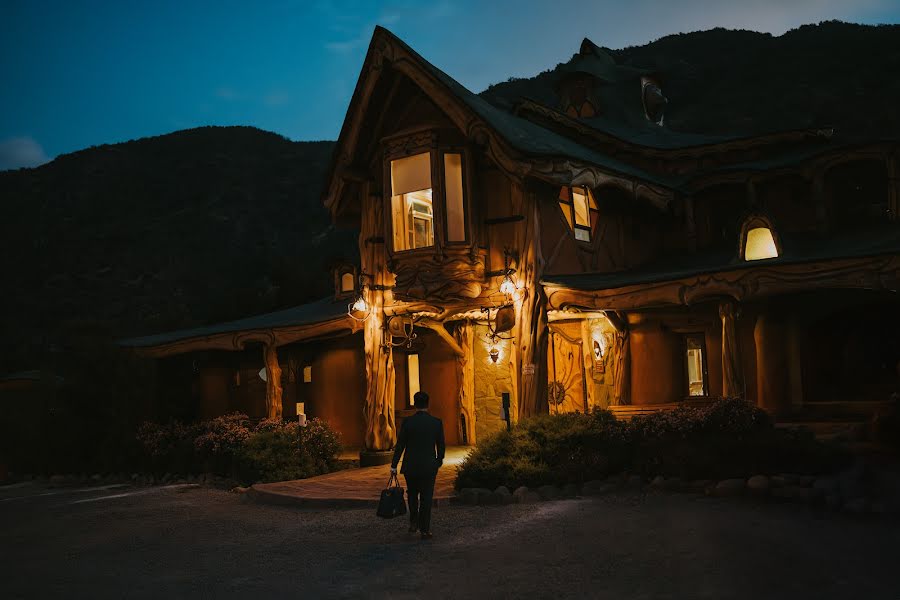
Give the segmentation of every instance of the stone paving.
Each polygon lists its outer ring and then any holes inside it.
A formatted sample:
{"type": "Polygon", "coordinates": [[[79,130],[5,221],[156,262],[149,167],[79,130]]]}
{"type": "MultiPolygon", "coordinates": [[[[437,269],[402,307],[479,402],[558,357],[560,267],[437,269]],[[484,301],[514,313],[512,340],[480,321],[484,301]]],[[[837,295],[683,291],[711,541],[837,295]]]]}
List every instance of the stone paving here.
{"type": "MultiPolygon", "coordinates": [[[[375,506],[390,477],[390,465],[349,469],[306,479],[253,485],[251,491],[254,498],[265,503],[295,505],[310,507],[348,507],[375,506]]],[[[438,473],[435,489],[434,500],[436,505],[448,503],[451,496],[455,495],[453,487],[457,469],[470,448],[462,446],[447,448],[444,464],[438,473]]],[[[405,487],[405,483],[401,475],[401,485],[405,487]]]]}

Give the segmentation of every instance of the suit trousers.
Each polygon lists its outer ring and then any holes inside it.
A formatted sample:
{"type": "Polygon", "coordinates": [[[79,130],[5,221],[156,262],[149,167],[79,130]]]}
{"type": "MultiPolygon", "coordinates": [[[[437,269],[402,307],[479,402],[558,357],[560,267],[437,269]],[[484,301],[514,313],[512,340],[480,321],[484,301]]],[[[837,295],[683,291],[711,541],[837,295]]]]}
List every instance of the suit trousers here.
{"type": "Polygon", "coordinates": [[[436,475],[414,475],[404,474],[407,485],[410,522],[418,527],[420,532],[430,532],[431,513],[436,475]]]}

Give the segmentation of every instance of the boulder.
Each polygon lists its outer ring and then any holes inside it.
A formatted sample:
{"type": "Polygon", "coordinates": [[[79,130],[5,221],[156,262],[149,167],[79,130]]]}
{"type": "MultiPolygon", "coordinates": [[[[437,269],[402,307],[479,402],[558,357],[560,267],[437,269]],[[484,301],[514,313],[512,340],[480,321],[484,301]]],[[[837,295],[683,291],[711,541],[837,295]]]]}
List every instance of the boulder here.
{"type": "Polygon", "coordinates": [[[537,491],[538,494],[542,500],[554,500],[560,497],[561,493],[560,489],[555,486],[551,485],[545,485],[538,488],[537,491]]]}
{"type": "Polygon", "coordinates": [[[772,487],[779,487],[800,485],[800,476],[796,474],[779,474],[771,477],[771,483],[772,487]]]}
{"type": "Polygon", "coordinates": [[[493,495],[496,504],[503,505],[510,504],[513,500],[512,495],[508,488],[504,486],[500,486],[494,490],[493,495]]]}
{"type": "Polygon", "coordinates": [[[619,488],[615,482],[607,480],[593,480],[585,483],[582,487],[581,494],[585,496],[594,496],[603,495],[614,491],[619,488]]]}
{"type": "Polygon", "coordinates": [[[746,487],[746,483],[744,479],[733,478],[720,481],[716,484],[713,491],[715,496],[723,497],[740,495],[744,493],[746,487]]]}
{"type": "Polygon", "coordinates": [[[768,477],[764,475],[754,475],[747,480],[747,488],[750,493],[756,495],[764,495],[768,493],[770,486],[770,481],[768,477]]]}
{"type": "Polygon", "coordinates": [[[483,488],[463,488],[459,490],[459,499],[462,504],[473,505],[479,504],[479,496],[484,493],[491,494],[490,490],[483,488]]]}
{"type": "Polygon", "coordinates": [[[649,484],[651,488],[656,489],[663,489],[667,480],[661,475],[658,475],[652,479],[649,484]]]}
{"type": "Polygon", "coordinates": [[[809,503],[821,497],[822,493],[810,487],[803,487],[799,485],[789,485],[781,488],[776,488],[772,490],[772,496],[776,498],[791,502],[804,503],[809,503]]]}
{"type": "Polygon", "coordinates": [[[562,497],[567,498],[576,498],[579,494],[579,489],[576,483],[569,483],[564,485],[561,491],[562,497]]]}

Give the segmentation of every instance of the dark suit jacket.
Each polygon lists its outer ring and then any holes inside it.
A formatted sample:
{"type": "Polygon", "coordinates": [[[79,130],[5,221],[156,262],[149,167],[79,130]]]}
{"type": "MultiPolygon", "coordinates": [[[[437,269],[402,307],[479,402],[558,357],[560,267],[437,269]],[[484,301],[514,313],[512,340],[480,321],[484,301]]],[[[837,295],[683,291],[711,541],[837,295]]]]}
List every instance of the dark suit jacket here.
{"type": "Polygon", "coordinates": [[[434,476],[441,465],[445,455],[445,442],[442,421],[424,411],[417,411],[415,414],[403,420],[400,430],[392,461],[392,467],[396,467],[403,455],[403,461],[401,472],[408,476],[434,476]]]}

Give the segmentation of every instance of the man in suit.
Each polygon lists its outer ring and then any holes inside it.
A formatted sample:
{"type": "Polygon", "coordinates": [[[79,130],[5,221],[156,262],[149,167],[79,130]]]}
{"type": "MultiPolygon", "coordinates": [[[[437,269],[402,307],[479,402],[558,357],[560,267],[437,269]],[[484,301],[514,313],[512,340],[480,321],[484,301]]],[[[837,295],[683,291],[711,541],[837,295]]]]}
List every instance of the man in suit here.
{"type": "Polygon", "coordinates": [[[420,532],[422,539],[432,539],[430,527],[431,511],[436,475],[445,455],[445,442],[442,421],[428,414],[429,395],[419,390],[414,396],[415,414],[405,419],[401,426],[391,465],[391,473],[396,475],[398,463],[403,456],[401,472],[405,477],[409,497],[410,533],[420,532]]]}

